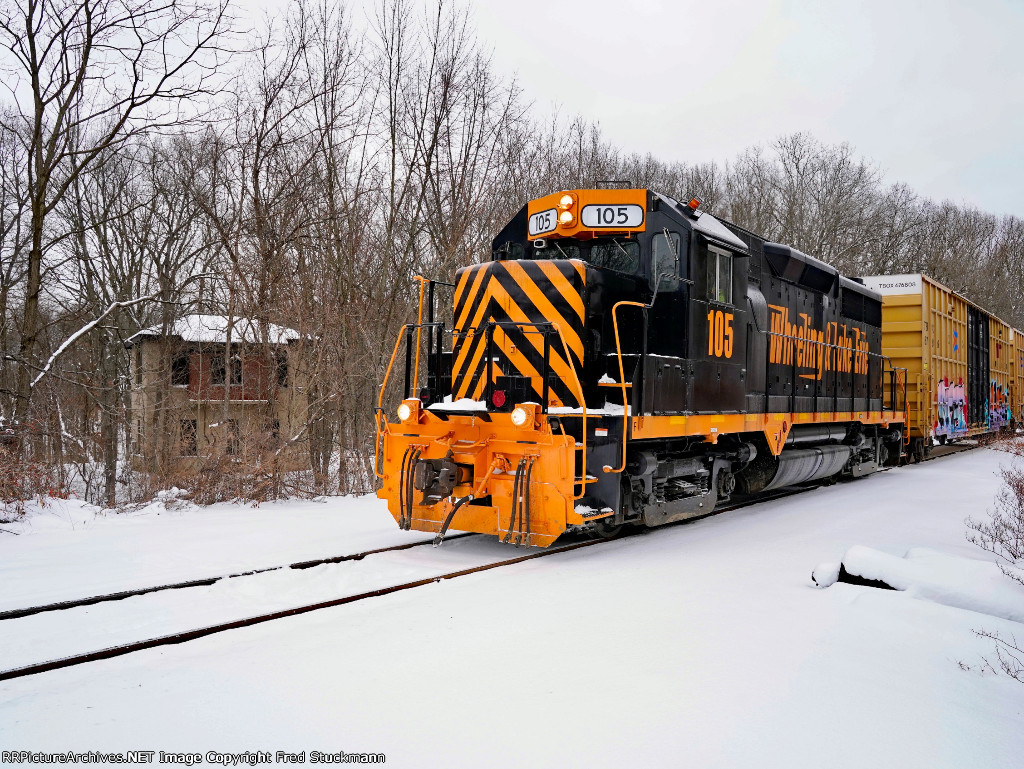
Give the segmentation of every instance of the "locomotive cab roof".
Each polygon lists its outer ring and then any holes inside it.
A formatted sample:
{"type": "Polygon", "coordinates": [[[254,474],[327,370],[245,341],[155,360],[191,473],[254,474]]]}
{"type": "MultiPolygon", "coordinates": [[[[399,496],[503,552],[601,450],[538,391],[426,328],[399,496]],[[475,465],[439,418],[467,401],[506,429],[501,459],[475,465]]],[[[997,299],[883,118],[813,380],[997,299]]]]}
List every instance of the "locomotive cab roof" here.
{"type": "Polygon", "coordinates": [[[750,254],[748,245],[721,221],[709,213],[692,208],[667,195],[645,189],[577,189],[557,192],[531,201],[519,211],[494,239],[492,246],[492,259],[529,258],[537,242],[569,240],[584,242],[601,238],[633,238],[642,233],[659,231],[661,226],[651,223],[651,215],[656,214],[678,226],[695,231],[711,242],[742,255],[750,254]]]}

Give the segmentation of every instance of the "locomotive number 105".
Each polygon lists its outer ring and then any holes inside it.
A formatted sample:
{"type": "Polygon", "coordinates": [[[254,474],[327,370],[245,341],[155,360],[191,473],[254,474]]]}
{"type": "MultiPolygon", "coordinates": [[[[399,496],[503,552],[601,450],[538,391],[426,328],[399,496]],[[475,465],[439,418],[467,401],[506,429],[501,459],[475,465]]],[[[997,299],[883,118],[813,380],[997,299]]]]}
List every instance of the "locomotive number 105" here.
{"type": "Polygon", "coordinates": [[[734,318],[733,313],[728,313],[718,310],[710,310],[707,315],[708,323],[708,356],[731,358],[733,354],[734,344],[734,332],[733,328],[734,318]]]}

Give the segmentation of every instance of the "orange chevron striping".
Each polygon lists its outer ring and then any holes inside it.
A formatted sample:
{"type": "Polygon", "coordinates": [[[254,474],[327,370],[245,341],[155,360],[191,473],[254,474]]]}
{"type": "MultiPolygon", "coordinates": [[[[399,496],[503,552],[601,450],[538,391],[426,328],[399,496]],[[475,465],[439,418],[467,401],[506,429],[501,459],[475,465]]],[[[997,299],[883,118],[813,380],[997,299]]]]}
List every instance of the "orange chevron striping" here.
{"type": "Polygon", "coordinates": [[[458,307],[461,300],[462,294],[469,280],[469,275],[475,271],[471,268],[464,269],[459,279],[454,294],[454,307],[458,307]]]}
{"type": "Polygon", "coordinates": [[[453,381],[460,382],[457,394],[458,398],[469,397],[468,393],[468,389],[473,378],[472,376],[473,372],[477,371],[479,366],[483,365],[482,360],[487,345],[482,341],[474,352],[470,366],[467,369],[465,374],[461,374],[456,380],[453,376],[453,381]]]}
{"type": "MultiPolygon", "coordinates": [[[[483,295],[480,300],[475,317],[469,327],[459,325],[460,330],[467,329],[471,335],[464,337],[465,342],[453,367],[453,376],[457,375],[461,376],[467,353],[470,346],[469,342],[477,335],[475,330],[480,328],[484,321],[492,298],[496,298],[494,288],[499,285],[495,279],[489,279],[483,295]]],[[[486,346],[482,342],[479,347],[486,346]]],[[[473,372],[476,369],[468,369],[473,372]]]]}
{"type": "MultiPolygon", "coordinates": [[[[538,384],[535,388],[538,392],[542,392],[542,376],[523,354],[516,349],[504,331],[500,328],[496,328],[494,334],[495,347],[500,350],[506,357],[510,366],[522,375],[531,378],[531,385],[535,380],[538,384]]],[[[468,394],[468,388],[471,377],[466,378],[460,391],[459,397],[471,397],[478,400],[483,397],[486,384],[486,376],[481,376],[472,394],[468,394]]],[[[549,390],[549,396],[553,406],[558,407],[564,405],[553,390],[549,390]]],[[[497,376],[506,374],[499,366],[495,365],[492,375],[492,382],[496,380],[497,376]]],[[[476,365],[486,365],[481,361],[482,353],[469,371],[476,371],[476,365]]]]}
{"type": "Polygon", "coordinates": [[[554,323],[560,327],[571,351],[575,353],[581,362],[584,354],[582,342],[572,326],[563,318],[540,288],[533,281],[521,265],[511,262],[506,265],[510,275],[515,278],[519,286],[545,319],[554,323]]]}
{"type": "Polygon", "coordinates": [[[582,325],[585,310],[581,294],[562,274],[555,265],[549,262],[536,262],[542,271],[559,292],[563,298],[577,314],[582,325]]]}
{"type": "Polygon", "coordinates": [[[473,299],[480,290],[481,283],[488,271],[486,265],[481,265],[473,270],[474,273],[473,284],[467,297],[466,298],[458,319],[455,323],[456,330],[462,330],[466,328],[465,321],[470,308],[473,303],[473,299]]]}
{"type": "MultiPolygon", "coordinates": [[[[552,345],[549,358],[551,368],[561,379],[567,383],[576,381],[571,368],[556,351],[556,347],[552,345]]],[[[506,310],[511,320],[528,328],[532,322],[510,297],[508,306],[506,310]]],[[[543,356],[543,342],[540,334],[525,334],[525,337],[539,354],[543,356]]]]}
{"type": "MultiPolygon", "coordinates": [[[[537,393],[543,393],[543,376],[513,344],[503,331],[499,347],[508,359],[510,363],[521,375],[529,377],[537,393]]],[[[553,390],[549,390],[549,399],[553,399],[553,405],[558,406],[563,405],[553,390]]],[[[497,341],[498,335],[496,330],[495,337],[497,341]]]]}

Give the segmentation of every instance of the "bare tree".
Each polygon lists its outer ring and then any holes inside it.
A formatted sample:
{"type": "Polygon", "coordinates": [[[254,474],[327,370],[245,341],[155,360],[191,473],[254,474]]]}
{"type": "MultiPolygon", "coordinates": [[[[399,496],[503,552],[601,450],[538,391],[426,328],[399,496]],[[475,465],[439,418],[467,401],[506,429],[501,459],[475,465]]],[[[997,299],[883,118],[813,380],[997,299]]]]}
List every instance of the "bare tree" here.
{"type": "Polygon", "coordinates": [[[140,133],[180,124],[198,98],[207,95],[218,70],[220,46],[228,23],[226,0],[151,3],[143,0],[112,3],[105,0],[61,1],[23,0],[0,8],[0,70],[13,107],[4,116],[4,129],[22,140],[28,184],[29,225],[26,274],[14,416],[20,422],[28,416],[32,392],[29,366],[36,360],[40,329],[40,302],[47,221],[81,175],[106,152],[140,133]]]}

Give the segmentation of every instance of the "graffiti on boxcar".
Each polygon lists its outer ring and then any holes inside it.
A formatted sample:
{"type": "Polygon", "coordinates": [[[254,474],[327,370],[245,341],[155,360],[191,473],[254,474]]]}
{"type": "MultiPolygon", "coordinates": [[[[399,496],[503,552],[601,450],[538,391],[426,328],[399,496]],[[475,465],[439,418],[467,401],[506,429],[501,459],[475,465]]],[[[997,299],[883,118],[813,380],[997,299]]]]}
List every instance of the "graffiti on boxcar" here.
{"type": "Polygon", "coordinates": [[[965,387],[961,378],[955,384],[951,384],[948,378],[944,378],[939,381],[936,394],[936,422],[934,426],[934,432],[936,436],[946,435],[949,439],[967,435],[965,387]]]}
{"type": "Polygon", "coordinates": [[[1011,422],[1011,410],[1009,394],[1007,388],[993,380],[990,384],[990,392],[988,413],[988,425],[990,429],[1001,429],[1011,422]]]}

